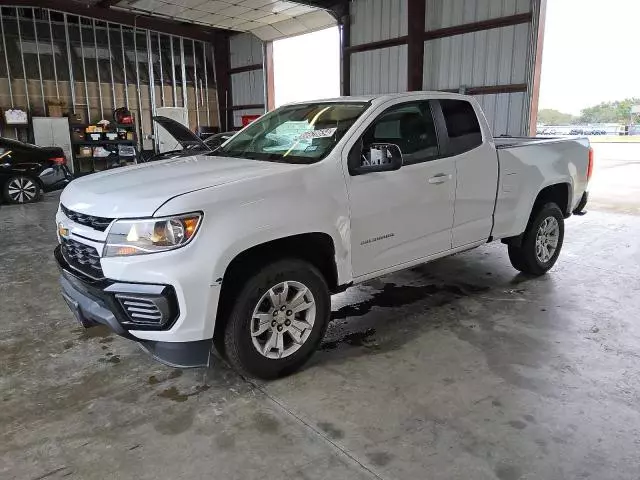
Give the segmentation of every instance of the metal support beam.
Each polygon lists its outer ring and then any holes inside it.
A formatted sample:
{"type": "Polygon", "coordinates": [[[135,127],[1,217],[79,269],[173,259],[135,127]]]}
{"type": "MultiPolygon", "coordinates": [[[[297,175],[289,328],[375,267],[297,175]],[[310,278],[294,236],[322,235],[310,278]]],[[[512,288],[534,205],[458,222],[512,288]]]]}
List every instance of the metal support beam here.
{"type": "Polygon", "coordinates": [[[109,54],[109,62],[110,76],[112,95],[112,103],[113,113],[117,108],[117,104],[115,87],[113,65],[113,56],[111,48],[111,39],[110,41],[111,30],[108,22],[107,24],[106,22],[107,43],[109,54]]]}
{"type": "Polygon", "coordinates": [[[59,99],[60,97],[58,78],[57,72],[56,57],[54,46],[53,35],[53,29],[51,19],[51,11],[47,9],[47,15],[49,26],[50,39],[50,43],[52,54],[52,59],[54,75],[55,86],[56,92],[56,98],[59,99]]]}
{"type": "Polygon", "coordinates": [[[208,80],[207,57],[207,50],[208,44],[203,42],[202,42],[201,46],[203,54],[204,81],[205,83],[204,87],[205,89],[206,112],[207,124],[209,126],[211,125],[210,118],[209,90],[208,85],[208,80]]]}
{"type": "Polygon", "coordinates": [[[536,131],[539,102],[542,60],[546,15],[547,0],[534,0],[535,5],[531,36],[534,38],[533,44],[532,61],[529,76],[530,91],[529,92],[529,117],[528,121],[529,135],[535,135],[536,131]]]}
{"type": "Polygon", "coordinates": [[[174,47],[173,36],[170,36],[170,40],[171,62],[172,77],[173,97],[173,106],[177,108],[177,85],[175,73],[175,58],[174,47]]]}
{"type": "Polygon", "coordinates": [[[135,71],[136,79],[137,95],[138,117],[139,139],[139,143],[142,149],[144,145],[143,143],[144,139],[143,116],[142,110],[141,95],[140,77],[139,70],[139,64],[137,52],[137,30],[135,27],[133,31],[134,59],[135,57],[135,71]]]}
{"type": "Polygon", "coordinates": [[[23,49],[22,36],[21,32],[19,11],[20,10],[16,9],[17,32],[18,34],[20,52],[22,68],[24,77],[25,91],[27,110],[30,110],[30,102],[28,88],[28,83],[26,70],[25,65],[23,49]]]}
{"type": "Polygon", "coordinates": [[[196,129],[198,129],[200,125],[199,114],[199,104],[198,87],[197,66],[195,46],[196,45],[194,40],[192,40],[192,48],[193,64],[194,86],[194,94],[196,114],[196,129]]]}
{"type": "Polygon", "coordinates": [[[152,41],[151,36],[151,32],[147,30],[147,57],[148,69],[149,89],[149,93],[151,112],[151,119],[153,135],[153,149],[155,153],[157,151],[156,144],[158,136],[157,133],[157,126],[153,118],[156,114],[156,106],[155,83],[153,64],[152,41]]]}
{"type": "Polygon", "coordinates": [[[124,37],[123,28],[121,24],[120,29],[120,33],[122,57],[122,61],[124,80],[125,98],[125,102],[127,109],[130,109],[129,94],[128,90],[127,71],[127,63],[124,45],[124,37]]]}
{"type": "Polygon", "coordinates": [[[214,54],[215,77],[218,100],[219,124],[222,131],[227,131],[233,129],[233,112],[227,108],[232,98],[231,86],[229,70],[230,70],[230,52],[229,35],[216,35],[213,42],[214,54]]]}
{"type": "Polygon", "coordinates": [[[69,72],[69,78],[70,94],[72,102],[72,113],[76,114],[75,113],[76,105],[75,82],[73,71],[73,67],[69,34],[67,14],[65,13],[63,17],[65,33],[65,39],[67,54],[67,61],[69,72]]]}
{"type": "Polygon", "coordinates": [[[0,33],[2,37],[3,50],[5,59],[6,70],[7,72],[8,88],[10,99],[12,109],[14,106],[14,101],[11,76],[6,44],[4,28],[4,21],[2,13],[2,9],[0,7],[0,33]]]}
{"type": "Polygon", "coordinates": [[[162,53],[161,38],[160,33],[157,33],[159,60],[160,85],[161,89],[160,88],[161,96],[161,106],[165,108],[165,98],[164,89],[163,72],[162,53]]]}
{"type": "Polygon", "coordinates": [[[36,17],[36,13],[35,9],[32,9],[32,20],[34,31],[34,37],[36,48],[36,53],[39,77],[41,96],[42,101],[43,105],[43,114],[46,115],[46,101],[44,91],[44,86],[40,56],[39,39],[38,41],[37,25],[35,17],[36,17]]]}
{"type": "Polygon", "coordinates": [[[422,90],[424,65],[424,41],[422,37],[425,29],[425,22],[426,0],[413,0],[408,3],[408,33],[407,37],[408,47],[407,75],[408,83],[408,91],[417,91],[422,90]]]}
{"type": "Polygon", "coordinates": [[[340,33],[340,40],[341,46],[340,50],[341,56],[341,96],[350,96],[351,68],[351,62],[350,53],[351,42],[350,38],[351,28],[351,19],[348,13],[341,18],[339,27],[340,33]]]}
{"type": "Polygon", "coordinates": [[[266,110],[269,111],[275,109],[275,89],[274,70],[273,47],[273,42],[271,41],[265,43],[264,52],[265,66],[264,71],[265,83],[266,87],[265,88],[266,110]]]}
{"type": "Polygon", "coordinates": [[[96,60],[96,64],[97,84],[99,100],[100,116],[100,120],[104,119],[103,101],[102,97],[100,72],[99,55],[97,43],[96,27],[95,20],[92,20],[92,25],[94,45],[94,49],[96,60]]]}
{"type": "Polygon", "coordinates": [[[184,48],[184,38],[179,38],[180,51],[181,71],[182,91],[183,103],[183,107],[188,110],[188,100],[187,91],[186,72],[185,57],[184,48]]]}
{"type": "Polygon", "coordinates": [[[83,70],[83,76],[85,92],[85,98],[87,113],[87,123],[91,123],[91,117],[89,97],[87,80],[86,71],[86,67],[84,51],[83,35],[82,18],[83,17],[79,17],[79,34],[80,38],[81,58],[83,70]]]}

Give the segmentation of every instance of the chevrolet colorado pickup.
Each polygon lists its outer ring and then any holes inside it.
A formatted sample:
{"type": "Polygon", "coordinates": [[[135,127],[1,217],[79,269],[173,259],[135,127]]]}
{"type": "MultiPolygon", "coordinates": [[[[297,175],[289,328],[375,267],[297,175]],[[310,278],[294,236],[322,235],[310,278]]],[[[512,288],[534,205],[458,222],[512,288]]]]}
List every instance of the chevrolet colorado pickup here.
{"type": "MultiPolygon", "coordinates": [[[[293,104],[278,108],[241,130],[216,150],[94,174],[71,182],[62,193],[56,218],[59,243],[54,253],[61,270],[62,296],[85,327],[101,324],[136,342],[161,362],[180,367],[208,365],[213,344],[237,370],[252,377],[273,378],[293,372],[311,356],[321,341],[330,317],[330,295],[360,282],[498,240],[506,244],[512,265],[530,275],[542,275],[554,265],[562,248],[565,219],[585,206],[593,159],[587,139],[493,138],[479,104],[471,97],[439,92],[416,92],[403,94],[342,98],[293,104]]],[[[189,131],[181,126],[177,137],[189,139],[189,131]]]]}

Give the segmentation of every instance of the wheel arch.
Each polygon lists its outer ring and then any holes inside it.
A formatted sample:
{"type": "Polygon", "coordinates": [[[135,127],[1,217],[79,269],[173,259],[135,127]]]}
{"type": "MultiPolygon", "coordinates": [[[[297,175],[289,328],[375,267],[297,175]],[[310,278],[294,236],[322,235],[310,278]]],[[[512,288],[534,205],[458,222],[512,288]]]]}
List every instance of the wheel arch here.
{"type": "Polygon", "coordinates": [[[223,276],[216,281],[221,284],[221,290],[218,302],[214,334],[214,338],[219,337],[219,330],[223,328],[235,293],[242,287],[243,281],[248,272],[254,271],[274,261],[286,258],[297,258],[308,262],[318,269],[325,279],[331,293],[335,293],[344,289],[344,286],[340,284],[334,239],[326,232],[308,232],[275,239],[254,245],[236,254],[226,266],[223,276]]]}

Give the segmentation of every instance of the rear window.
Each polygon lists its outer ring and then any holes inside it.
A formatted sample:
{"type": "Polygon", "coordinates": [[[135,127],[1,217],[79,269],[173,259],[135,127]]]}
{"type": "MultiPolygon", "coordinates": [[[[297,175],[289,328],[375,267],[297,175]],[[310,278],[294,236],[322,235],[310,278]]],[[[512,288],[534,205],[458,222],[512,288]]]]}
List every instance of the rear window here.
{"type": "Polygon", "coordinates": [[[482,136],[480,126],[475,112],[472,106],[469,102],[462,100],[440,100],[446,126],[448,132],[449,142],[448,155],[458,155],[476,148],[482,144],[482,136]]]}

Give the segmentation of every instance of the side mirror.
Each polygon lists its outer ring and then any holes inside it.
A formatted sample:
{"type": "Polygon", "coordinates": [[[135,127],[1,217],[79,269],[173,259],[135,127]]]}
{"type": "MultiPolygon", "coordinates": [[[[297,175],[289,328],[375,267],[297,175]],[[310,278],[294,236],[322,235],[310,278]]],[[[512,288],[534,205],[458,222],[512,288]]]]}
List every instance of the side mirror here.
{"type": "Polygon", "coordinates": [[[363,148],[361,144],[357,144],[350,153],[349,164],[349,170],[352,175],[359,175],[376,172],[384,172],[397,170],[402,167],[403,161],[401,150],[397,145],[388,143],[373,143],[363,148]]]}

